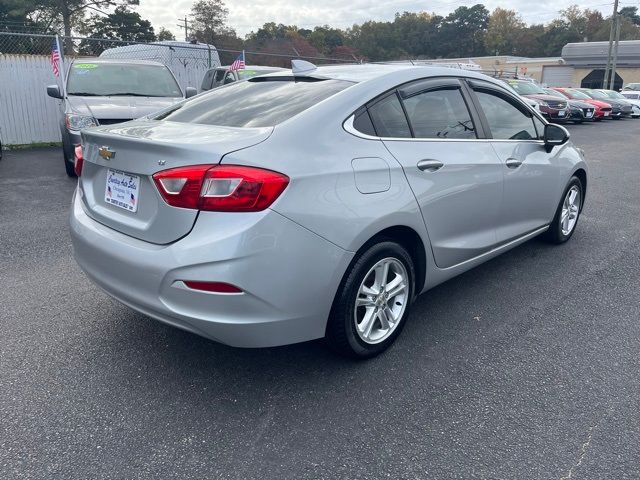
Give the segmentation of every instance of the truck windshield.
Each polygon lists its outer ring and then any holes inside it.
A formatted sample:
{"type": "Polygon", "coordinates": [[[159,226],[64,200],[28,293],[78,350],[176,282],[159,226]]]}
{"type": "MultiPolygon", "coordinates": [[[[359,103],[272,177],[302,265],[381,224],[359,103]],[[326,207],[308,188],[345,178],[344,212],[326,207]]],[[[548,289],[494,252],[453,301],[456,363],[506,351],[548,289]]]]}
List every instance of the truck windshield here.
{"type": "Polygon", "coordinates": [[[140,65],[123,63],[119,64],[110,64],[98,62],[88,62],[84,63],[76,62],[70,67],[67,85],[67,94],[79,96],[134,96],[157,97],[181,97],[182,93],[179,86],[167,67],[160,65],[140,65]]]}

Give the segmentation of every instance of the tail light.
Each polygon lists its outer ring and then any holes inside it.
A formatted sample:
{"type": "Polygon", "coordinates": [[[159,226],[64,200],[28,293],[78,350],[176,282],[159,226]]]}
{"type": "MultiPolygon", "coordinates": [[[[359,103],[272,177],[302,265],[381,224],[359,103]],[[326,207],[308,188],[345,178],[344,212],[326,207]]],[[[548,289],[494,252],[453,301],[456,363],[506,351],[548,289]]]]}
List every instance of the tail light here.
{"type": "Polygon", "coordinates": [[[83,160],[83,155],[82,146],[77,144],[74,150],[74,170],[77,177],[80,177],[82,172],[83,164],[84,158],[83,160]]]}
{"type": "Polygon", "coordinates": [[[180,167],[159,172],[153,175],[154,182],[166,203],[172,206],[210,211],[245,212],[261,211],[269,207],[285,189],[289,181],[288,177],[279,173],[259,168],[233,165],[197,165],[186,167],[180,167]]]}

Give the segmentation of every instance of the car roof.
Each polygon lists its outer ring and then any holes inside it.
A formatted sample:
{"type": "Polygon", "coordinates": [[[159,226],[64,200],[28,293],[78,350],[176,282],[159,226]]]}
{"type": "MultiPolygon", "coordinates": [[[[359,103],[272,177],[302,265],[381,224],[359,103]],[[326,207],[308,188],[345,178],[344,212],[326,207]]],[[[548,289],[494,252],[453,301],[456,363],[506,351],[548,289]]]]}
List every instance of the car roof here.
{"type": "MultiPolygon", "coordinates": [[[[422,73],[425,77],[452,76],[481,79],[493,83],[502,87],[504,84],[493,78],[478,72],[456,68],[451,68],[434,65],[383,64],[374,64],[369,63],[365,64],[329,65],[319,67],[303,76],[314,78],[319,78],[341,80],[357,83],[361,83],[383,77],[396,75],[401,72],[409,74],[422,73]]],[[[282,72],[263,75],[264,77],[273,76],[282,76],[282,72]]]]}
{"type": "Polygon", "coordinates": [[[78,58],[74,59],[72,63],[85,63],[108,64],[113,64],[142,65],[165,66],[163,63],[148,60],[130,59],[101,58],[95,57],[86,57],[82,58],[78,58]]]}

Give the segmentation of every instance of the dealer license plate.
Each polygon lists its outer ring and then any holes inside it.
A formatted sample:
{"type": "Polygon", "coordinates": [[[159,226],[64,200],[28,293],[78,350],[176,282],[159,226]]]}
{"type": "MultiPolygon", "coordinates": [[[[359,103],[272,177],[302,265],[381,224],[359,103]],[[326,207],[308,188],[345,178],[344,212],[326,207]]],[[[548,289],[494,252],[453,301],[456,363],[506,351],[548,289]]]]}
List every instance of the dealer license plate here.
{"type": "Polygon", "coordinates": [[[587,119],[588,118],[591,118],[593,116],[593,112],[592,111],[588,111],[586,114],[587,119]]]}
{"type": "Polygon", "coordinates": [[[611,114],[609,113],[611,112],[607,111],[605,113],[604,111],[604,116],[607,117],[611,114]]]}
{"type": "Polygon", "coordinates": [[[566,112],[564,111],[559,111],[558,114],[559,117],[564,117],[566,112]]]}
{"type": "Polygon", "coordinates": [[[105,190],[105,202],[131,212],[136,212],[138,207],[140,186],[140,177],[136,175],[131,174],[117,170],[108,169],[105,190]]]}

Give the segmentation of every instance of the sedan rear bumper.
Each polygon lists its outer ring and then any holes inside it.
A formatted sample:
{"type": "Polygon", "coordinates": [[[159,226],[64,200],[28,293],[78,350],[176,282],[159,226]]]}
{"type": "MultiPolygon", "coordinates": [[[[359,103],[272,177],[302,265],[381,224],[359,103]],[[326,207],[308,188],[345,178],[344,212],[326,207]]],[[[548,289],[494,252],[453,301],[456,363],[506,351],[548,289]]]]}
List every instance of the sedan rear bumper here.
{"type": "Polygon", "coordinates": [[[353,255],[271,210],[241,214],[201,212],[191,233],[177,242],[167,245],[156,245],[127,236],[97,222],[87,215],[76,191],[71,212],[71,234],[75,258],[89,278],[114,298],[134,309],[157,320],[231,346],[242,347],[268,347],[316,339],[324,336],[326,323],[337,287],[353,255]],[[243,289],[242,294],[222,294],[190,289],[184,284],[184,280],[226,282],[243,289]]]}

